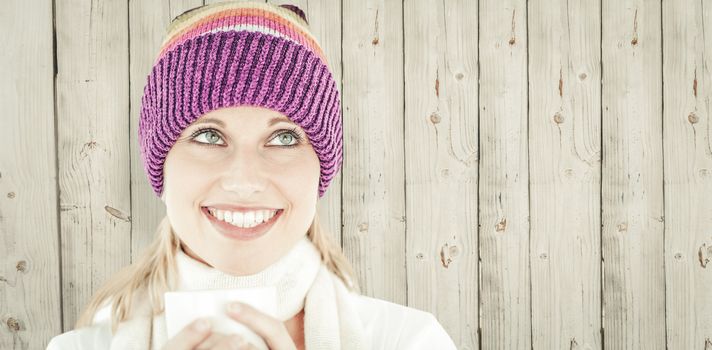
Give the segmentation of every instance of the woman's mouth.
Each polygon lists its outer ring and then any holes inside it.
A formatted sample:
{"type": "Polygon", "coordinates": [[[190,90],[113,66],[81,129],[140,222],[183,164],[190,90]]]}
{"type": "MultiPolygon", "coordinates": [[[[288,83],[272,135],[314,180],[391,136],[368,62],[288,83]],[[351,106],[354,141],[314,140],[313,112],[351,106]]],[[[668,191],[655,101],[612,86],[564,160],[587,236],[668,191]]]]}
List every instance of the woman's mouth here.
{"type": "Polygon", "coordinates": [[[220,233],[225,236],[232,239],[247,240],[251,240],[261,236],[267,232],[281,216],[283,209],[279,209],[275,212],[268,211],[238,212],[219,211],[208,207],[201,207],[201,210],[206,216],[215,229],[220,233]]]}

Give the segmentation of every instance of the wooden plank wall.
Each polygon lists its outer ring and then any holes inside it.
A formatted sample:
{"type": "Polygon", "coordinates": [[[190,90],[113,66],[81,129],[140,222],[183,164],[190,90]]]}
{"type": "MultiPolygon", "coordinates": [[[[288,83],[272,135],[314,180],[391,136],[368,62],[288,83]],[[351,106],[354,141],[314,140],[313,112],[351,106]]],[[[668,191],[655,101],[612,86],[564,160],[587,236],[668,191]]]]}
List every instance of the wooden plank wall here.
{"type": "Polygon", "coordinates": [[[60,235],[57,184],[57,161],[58,145],[56,141],[53,34],[53,5],[51,0],[25,2],[15,1],[0,7],[0,53],[0,156],[0,349],[43,349],[50,338],[62,330],[62,297],[60,285],[60,235]]]}
{"type": "MultiPolygon", "coordinates": [[[[601,281],[601,239],[602,232],[601,219],[601,67],[600,44],[601,20],[600,3],[595,1],[555,1],[550,3],[540,2],[530,3],[527,15],[529,32],[528,85],[529,96],[528,133],[530,246],[531,280],[531,311],[532,347],[538,349],[600,349],[604,344],[613,350],[620,347],[602,340],[601,281]]],[[[649,332],[644,326],[637,331],[649,332]]],[[[606,322],[610,314],[606,308],[606,322]]]]}
{"type": "MultiPolygon", "coordinates": [[[[712,18],[712,2],[705,0],[559,0],[547,1],[501,0],[396,1],[386,0],[271,0],[299,5],[307,14],[311,28],[325,50],[342,93],[345,163],[318,206],[319,216],[352,261],[366,295],[433,312],[461,349],[712,349],[712,18]]],[[[211,0],[118,1],[98,0],[10,0],[0,8],[0,107],[0,349],[43,349],[52,336],[70,330],[91,294],[118,269],[130,263],[147,245],[166,210],[145,179],[137,142],[137,124],[144,82],[171,18],[211,0]]]]}
{"type": "MultiPolygon", "coordinates": [[[[665,212],[663,173],[664,163],[662,148],[665,140],[663,133],[661,3],[651,1],[626,1],[604,0],[602,4],[603,12],[601,57],[603,69],[602,118],[604,160],[602,164],[601,204],[602,214],[602,258],[604,262],[603,278],[605,287],[602,300],[605,306],[604,344],[618,348],[661,348],[665,341],[665,323],[656,320],[665,320],[664,231],[666,219],[671,219],[665,212]]],[[[670,349],[686,348],[672,341],[670,349]]],[[[668,237],[675,236],[674,231],[668,230],[668,237]]]]}

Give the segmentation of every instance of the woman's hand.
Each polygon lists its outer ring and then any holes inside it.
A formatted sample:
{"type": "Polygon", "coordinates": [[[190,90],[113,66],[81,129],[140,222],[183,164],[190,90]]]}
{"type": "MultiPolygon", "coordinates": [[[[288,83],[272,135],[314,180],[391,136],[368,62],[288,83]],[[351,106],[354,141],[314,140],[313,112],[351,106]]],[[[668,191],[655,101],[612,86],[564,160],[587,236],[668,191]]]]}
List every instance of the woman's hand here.
{"type": "Polygon", "coordinates": [[[199,350],[208,349],[219,350],[242,349],[249,349],[252,347],[238,335],[227,335],[216,332],[211,332],[209,321],[202,319],[198,319],[182,329],[179,333],[168,341],[162,348],[165,350],[199,350]]]}
{"type": "MultiPolygon", "coordinates": [[[[263,313],[247,304],[235,302],[228,306],[227,315],[249,328],[260,336],[271,350],[296,350],[297,348],[289,334],[285,325],[283,322],[263,313]]],[[[251,345],[247,349],[255,349],[251,345]]]]}
{"type": "MultiPolygon", "coordinates": [[[[221,349],[257,349],[252,345],[248,343],[238,335],[227,335],[215,332],[211,332],[209,323],[201,324],[200,320],[196,320],[182,330],[165,344],[163,349],[192,350],[212,349],[216,350],[221,349]]],[[[296,350],[297,348],[290,336],[284,324],[280,321],[253,308],[247,304],[239,303],[233,303],[240,307],[235,309],[229,307],[226,314],[249,328],[260,336],[271,350],[296,350]]]]}

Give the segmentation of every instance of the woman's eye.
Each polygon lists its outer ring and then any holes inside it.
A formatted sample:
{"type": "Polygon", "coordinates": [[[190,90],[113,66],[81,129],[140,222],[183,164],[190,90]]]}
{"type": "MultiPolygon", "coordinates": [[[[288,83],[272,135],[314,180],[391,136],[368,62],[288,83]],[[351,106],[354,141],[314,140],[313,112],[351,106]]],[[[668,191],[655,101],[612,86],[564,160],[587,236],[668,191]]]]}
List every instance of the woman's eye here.
{"type": "Polygon", "coordinates": [[[299,136],[298,136],[291,132],[287,131],[282,133],[281,133],[274,137],[273,140],[277,140],[279,146],[284,146],[288,147],[295,146],[299,144],[299,136]]]}
{"type": "Polygon", "coordinates": [[[210,145],[219,145],[213,142],[220,140],[220,136],[215,132],[211,130],[205,130],[196,135],[194,139],[197,140],[203,136],[208,141],[206,142],[199,141],[200,143],[204,143],[210,145]]]}

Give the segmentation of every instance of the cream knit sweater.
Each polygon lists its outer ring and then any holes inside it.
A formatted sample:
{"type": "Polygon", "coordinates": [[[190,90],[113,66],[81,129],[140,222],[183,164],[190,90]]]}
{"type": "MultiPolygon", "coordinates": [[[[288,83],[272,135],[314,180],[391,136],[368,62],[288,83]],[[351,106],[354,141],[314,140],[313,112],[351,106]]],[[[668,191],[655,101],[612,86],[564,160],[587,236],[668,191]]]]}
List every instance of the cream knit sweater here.
{"type": "MultiPolygon", "coordinates": [[[[195,290],[275,286],[277,290],[278,302],[278,318],[285,321],[293,317],[304,308],[305,347],[310,350],[333,349],[365,349],[370,342],[360,320],[357,312],[348,301],[350,292],[339,278],[330,271],[321,261],[319,252],[308,238],[304,237],[284,256],[264,270],[256,274],[247,276],[233,276],[220,271],[193,259],[180,249],[177,256],[177,266],[180,278],[179,290],[195,290]]],[[[143,302],[137,304],[135,316],[119,325],[118,329],[111,342],[111,349],[132,350],[160,349],[167,341],[165,313],[152,317],[148,298],[143,298],[143,302]]]]}

